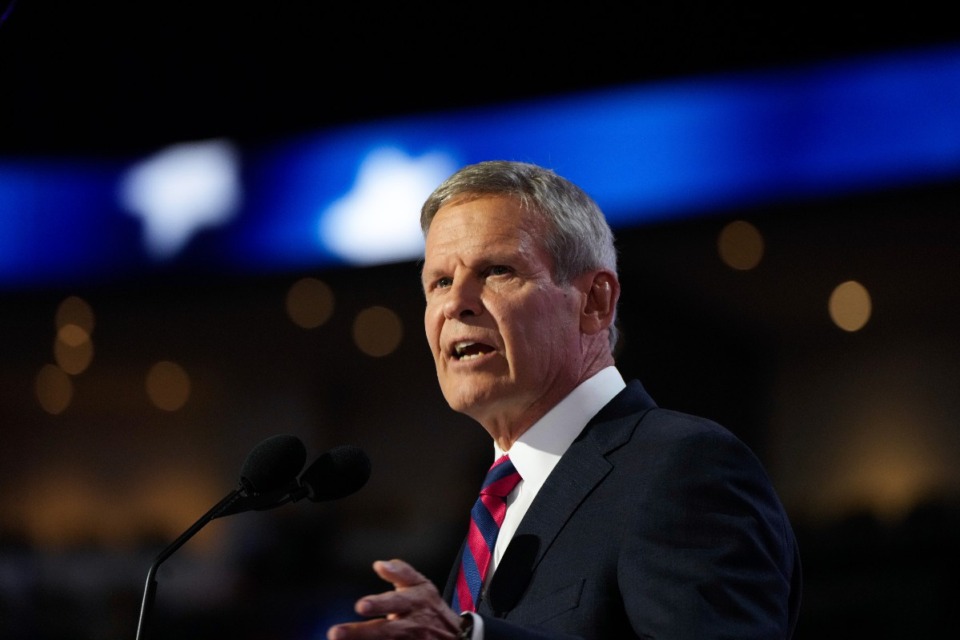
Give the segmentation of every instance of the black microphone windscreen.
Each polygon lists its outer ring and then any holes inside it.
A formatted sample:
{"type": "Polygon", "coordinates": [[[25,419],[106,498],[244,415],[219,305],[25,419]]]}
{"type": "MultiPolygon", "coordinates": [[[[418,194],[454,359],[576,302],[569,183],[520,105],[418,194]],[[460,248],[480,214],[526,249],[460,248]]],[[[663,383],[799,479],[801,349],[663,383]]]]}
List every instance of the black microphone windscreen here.
{"type": "Polygon", "coordinates": [[[306,449],[301,440],[293,435],[279,434],[266,439],[256,446],[247,457],[241,469],[240,481],[243,488],[252,493],[260,493],[280,490],[292,482],[303,467],[306,460],[306,449]]]}
{"type": "Polygon", "coordinates": [[[301,475],[299,481],[308,490],[307,497],[315,502],[338,499],[354,493],[364,486],[370,477],[371,469],[370,461],[366,453],[358,447],[350,445],[340,445],[321,455],[301,475]]]}
{"type": "Polygon", "coordinates": [[[509,543],[490,581],[487,598],[497,617],[503,617],[517,605],[530,583],[540,548],[540,539],[532,534],[520,534],[513,537],[509,543]]]}

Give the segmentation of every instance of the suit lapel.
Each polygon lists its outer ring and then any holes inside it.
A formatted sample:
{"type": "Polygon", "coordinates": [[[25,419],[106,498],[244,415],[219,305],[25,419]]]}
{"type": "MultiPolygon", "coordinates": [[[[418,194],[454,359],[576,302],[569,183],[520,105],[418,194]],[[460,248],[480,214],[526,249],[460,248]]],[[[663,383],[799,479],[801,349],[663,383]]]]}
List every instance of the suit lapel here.
{"type": "MultiPolygon", "coordinates": [[[[566,522],[587,496],[613,468],[606,455],[628,441],[644,413],[656,405],[638,381],[632,381],[593,418],[559,461],[542,487],[518,527],[515,537],[532,537],[538,541],[536,555],[528,571],[533,571],[566,522]]],[[[511,560],[509,546],[497,573],[511,560]]]]}

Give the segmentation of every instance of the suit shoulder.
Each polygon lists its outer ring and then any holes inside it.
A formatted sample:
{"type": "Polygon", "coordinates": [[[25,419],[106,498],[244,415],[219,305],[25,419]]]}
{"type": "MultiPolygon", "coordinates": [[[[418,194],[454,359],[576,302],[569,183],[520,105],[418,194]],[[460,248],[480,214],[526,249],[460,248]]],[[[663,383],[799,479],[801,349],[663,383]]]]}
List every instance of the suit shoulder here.
{"type": "Polygon", "coordinates": [[[637,427],[650,435],[671,439],[700,438],[739,439],[731,430],[711,419],[674,410],[657,407],[645,413],[641,418],[637,427]]]}
{"type": "Polygon", "coordinates": [[[683,459],[689,463],[715,461],[720,459],[737,460],[750,466],[762,466],[758,457],[746,443],[728,428],[711,419],[674,410],[656,407],[642,415],[636,425],[628,447],[635,450],[641,449],[662,459],[683,459]]]}

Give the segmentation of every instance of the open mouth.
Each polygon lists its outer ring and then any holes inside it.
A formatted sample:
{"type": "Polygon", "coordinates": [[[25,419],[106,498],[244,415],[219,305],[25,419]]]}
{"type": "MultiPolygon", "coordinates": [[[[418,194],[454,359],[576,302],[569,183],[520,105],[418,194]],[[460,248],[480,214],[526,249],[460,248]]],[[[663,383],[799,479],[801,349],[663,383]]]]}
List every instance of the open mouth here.
{"type": "Polygon", "coordinates": [[[465,341],[456,343],[453,347],[453,357],[459,361],[467,361],[479,358],[494,351],[492,346],[481,343],[465,341]]]}

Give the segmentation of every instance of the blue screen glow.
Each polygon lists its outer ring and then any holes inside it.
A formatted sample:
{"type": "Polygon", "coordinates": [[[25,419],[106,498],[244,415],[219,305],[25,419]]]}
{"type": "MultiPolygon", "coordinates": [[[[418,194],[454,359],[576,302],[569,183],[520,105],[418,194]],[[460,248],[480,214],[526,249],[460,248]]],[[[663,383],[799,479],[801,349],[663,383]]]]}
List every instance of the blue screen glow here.
{"type": "MultiPolygon", "coordinates": [[[[170,266],[252,272],[398,261],[420,257],[419,204],[432,188],[460,165],[488,159],[514,159],[544,164],[581,185],[597,200],[615,228],[760,204],[960,177],[960,46],[751,73],[727,74],[607,90],[456,112],[432,114],[322,131],[255,147],[234,140],[213,174],[200,169],[176,170],[174,144],[150,158],[118,158],[108,163],[78,158],[39,162],[0,157],[0,287],[13,288],[96,281],[170,266]],[[147,226],[154,230],[176,228],[183,234],[162,257],[149,250],[147,226]],[[123,193],[135,172],[152,180],[137,194],[137,213],[123,193]]],[[[194,156],[188,166],[207,167],[194,156]]]]}

